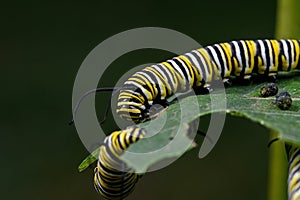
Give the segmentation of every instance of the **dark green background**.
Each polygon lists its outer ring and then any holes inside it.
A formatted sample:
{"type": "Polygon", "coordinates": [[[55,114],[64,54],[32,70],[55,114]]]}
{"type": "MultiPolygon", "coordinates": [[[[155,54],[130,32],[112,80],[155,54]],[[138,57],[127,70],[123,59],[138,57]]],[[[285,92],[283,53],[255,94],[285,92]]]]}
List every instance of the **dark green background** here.
{"type": "MultiPolygon", "coordinates": [[[[98,199],[99,197],[92,185],[93,170],[89,169],[82,173],[78,173],[77,166],[88,154],[81,142],[74,127],[66,125],[71,117],[71,99],[73,82],[83,59],[94,47],[107,38],[127,29],[148,26],[164,27],[179,31],[193,38],[203,45],[239,39],[273,38],[276,18],[276,0],[254,0],[250,1],[232,0],[212,0],[210,1],[148,1],[142,3],[99,1],[88,1],[80,3],[71,1],[58,3],[34,1],[15,2],[1,6],[1,77],[0,81],[1,89],[0,154],[1,166],[0,199],[46,199],[98,199]]],[[[127,199],[266,199],[267,193],[268,165],[267,130],[251,122],[238,118],[228,117],[223,134],[214,150],[205,158],[200,160],[197,156],[198,148],[186,154],[176,162],[162,170],[146,174],[137,186],[135,192],[127,199]]],[[[148,62],[156,62],[166,59],[166,54],[155,51],[138,51],[122,57],[112,64],[100,86],[113,86],[118,79],[117,72],[122,73],[134,66],[148,62]]],[[[99,117],[103,112],[103,105],[109,94],[97,94],[97,104],[99,117]]],[[[116,129],[110,119],[104,127],[108,133],[116,129]]]]}

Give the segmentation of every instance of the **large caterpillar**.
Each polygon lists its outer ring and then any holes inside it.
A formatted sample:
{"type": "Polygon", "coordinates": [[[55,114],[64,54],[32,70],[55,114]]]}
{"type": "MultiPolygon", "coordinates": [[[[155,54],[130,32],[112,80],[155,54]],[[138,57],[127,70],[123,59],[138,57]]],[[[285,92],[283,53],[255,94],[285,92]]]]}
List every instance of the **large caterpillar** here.
{"type": "Polygon", "coordinates": [[[288,189],[288,195],[290,200],[295,200],[300,199],[300,151],[299,147],[291,145],[286,145],[286,148],[288,156],[289,162],[288,189]]]}
{"type": "Polygon", "coordinates": [[[132,120],[136,122],[141,122],[150,118],[149,109],[154,104],[159,104],[166,107],[167,103],[166,99],[178,92],[186,92],[193,88],[196,94],[209,92],[209,83],[214,80],[222,78],[225,85],[231,85],[229,77],[233,75],[242,81],[246,82],[250,82],[252,73],[255,73],[265,76],[266,79],[274,82],[278,71],[289,71],[300,67],[300,40],[266,40],[242,40],[225,43],[216,44],[195,50],[185,54],[173,58],[161,63],[149,66],[134,74],[126,81],[120,90],[117,105],[117,112],[120,117],[127,120],[132,120]]]}
{"type": "Polygon", "coordinates": [[[136,142],[140,139],[145,135],[145,131],[143,129],[135,127],[128,127],[127,129],[113,132],[104,140],[104,144],[100,148],[99,157],[97,165],[95,169],[94,180],[94,185],[96,189],[104,199],[122,199],[129,195],[133,190],[135,185],[140,177],[140,175],[136,174],[132,169],[128,169],[124,163],[119,158],[123,153],[129,146],[131,144],[136,142]]]}

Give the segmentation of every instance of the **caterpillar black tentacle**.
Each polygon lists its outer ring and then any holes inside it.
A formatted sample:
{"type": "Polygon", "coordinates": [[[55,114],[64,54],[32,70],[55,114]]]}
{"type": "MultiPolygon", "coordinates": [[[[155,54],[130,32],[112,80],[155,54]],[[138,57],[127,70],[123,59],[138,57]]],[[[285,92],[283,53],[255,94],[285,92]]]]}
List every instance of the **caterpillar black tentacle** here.
{"type": "MultiPolygon", "coordinates": [[[[74,124],[74,118],[76,117],[76,113],[78,109],[84,98],[93,93],[107,91],[112,91],[114,92],[111,97],[117,92],[122,88],[96,88],[88,91],[81,96],[74,108],[72,112],[73,116],[72,120],[67,124],[71,125],[74,124]]],[[[105,122],[107,118],[108,112],[110,108],[110,102],[111,98],[110,99],[107,103],[106,110],[103,118],[99,123],[101,124],[105,122]]]]}
{"type": "Polygon", "coordinates": [[[126,166],[126,164],[122,161],[119,158],[128,147],[132,144],[136,142],[143,137],[145,133],[144,129],[135,127],[128,127],[126,130],[116,131],[111,134],[104,139],[104,144],[100,147],[99,158],[94,173],[94,185],[96,189],[104,199],[122,199],[129,195],[133,190],[135,185],[141,176],[141,175],[134,173],[134,171],[126,166]]]}
{"type": "Polygon", "coordinates": [[[178,92],[186,92],[193,88],[196,94],[201,93],[204,91],[209,92],[209,84],[214,80],[219,79],[223,79],[224,84],[227,86],[231,85],[230,76],[235,76],[241,83],[246,84],[251,83],[251,77],[253,73],[257,73],[269,81],[276,82],[277,71],[289,71],[300,67],[300,40],[266,40],[242,40],[225,43],[216,44],[195,50],[185,54],[173,58],[161,63],[146,67],[132,75],[124,84],[120,91],[117,106],[117,112],[121,118],[128,120],[132,120],[139,123],[145,120],[149,119],[149,108],[156,102],[163,101],[178,92]]]}

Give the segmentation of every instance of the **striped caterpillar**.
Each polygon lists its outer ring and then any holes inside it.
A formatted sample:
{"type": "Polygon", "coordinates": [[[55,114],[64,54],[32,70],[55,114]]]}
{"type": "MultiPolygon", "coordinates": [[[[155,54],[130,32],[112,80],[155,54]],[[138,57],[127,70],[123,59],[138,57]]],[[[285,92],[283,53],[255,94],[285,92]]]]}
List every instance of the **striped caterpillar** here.
{"type": "Polygon", "coordinates": [[[155,104],[159,104],[165,107],[168,105],[167,98],[179,92],[186,92],[192,89],[198,94],[208,93],[210,84],[214,80],[223,79],[225,86],[231,85],[230,76],[234,76],[239,80],[245,83],[250,83],[252,74],[256,73],[263,76],[267,81],[276,82],[277,71],[288,71],[299,68],[300,64],[300,40],[266,40],[244,40],[234,41],[207,46],[173,58],[163,62],[146,67],[132,75],[124,84],[120,90],[117,105],[117,112],[120,117],[126,120],[132,120],[138,123],[149,119],[150,115],[150,107],[155,104]]]}
{"type": "Polygon", "coordinates": [[[96,189],[104,199],[122,199],[129,195],[133,190],[135,185],[141,176],[137,174],[131,169],[126,168],[125,163],[121,161],[119,157],[120,157],[127,148],[132,144],[136,142],[140,139],[144,137],[145,133],[143,129],[135,127],[127,127],[129,128],[120,131],[116,131],[112,133],[104,139],[104,144],[100,147],[99,158],[95,169],[94,180],[94,185],[96,189]],[[119,169],[123,169],[122,171],[119,169]]]}
{"type": "Polygon", "coordinates": [[[286,148],[289,161],[289,166],[288,185],[288,195],[290,200],[295,200],[300,199],[300,150],[298,146],[292,145],[286,145],[286,148]]]}

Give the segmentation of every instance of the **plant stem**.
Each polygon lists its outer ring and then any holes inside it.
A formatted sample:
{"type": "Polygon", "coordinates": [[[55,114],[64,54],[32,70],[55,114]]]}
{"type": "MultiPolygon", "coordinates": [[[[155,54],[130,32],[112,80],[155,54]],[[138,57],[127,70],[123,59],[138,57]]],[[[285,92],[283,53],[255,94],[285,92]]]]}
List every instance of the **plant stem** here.
{"type": "Polygon", "coordinates": [[[298,0],[278,0],[277,11],[276,33],[276,37],[285,39],[290,38],[300,39],[300,1],[298,0]]]}
{"type": "MultiPolygon", "coordinates": [[[[279,141],[274,143],[270,148],[269,175],[269,187],[268,200],[283,200],[287,199],[287,176],[288,170],[287,165],[287,160],[285,152],[284,142],[279,141]]],[[[300,39],[300,0],[278,0],[277,11],[276,34],[276,38],[280,39],[280,38],[284,39],[291,38],[300,39]]],[[[273,138],[278,137],[278,133],[271,132],[271,137],[273,138]]]]}
{"type": "MultiPolygon", "coordinates": [[[[269,187],[268,195],[268,199],[271,200],[286,200],[287,198],[287,175],[288,171],[287,164],[287,160],[285,152],[284,142],[283,142],[279,140],[279,141],[274,142],[270,147],[269,152],[269,180],[268,189],[269,187]]],[[[275,132],[271,132],[271,138],[277,138],[278,134],[275,132]]]]}

